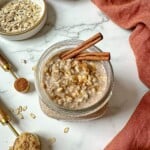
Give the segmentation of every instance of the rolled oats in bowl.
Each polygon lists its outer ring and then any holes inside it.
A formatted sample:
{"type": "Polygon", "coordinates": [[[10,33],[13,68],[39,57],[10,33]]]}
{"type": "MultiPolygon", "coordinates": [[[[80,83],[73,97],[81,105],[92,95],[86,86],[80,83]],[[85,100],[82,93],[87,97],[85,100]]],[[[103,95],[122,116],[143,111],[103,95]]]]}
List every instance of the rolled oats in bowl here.
{"type": "Polygon", "coordinates": [[[45,23],[47,18],[47,14],[46,1],[44,0],[0,0],[0,36],[10,40],[23,40],[31,37],[40,31],[43,27],[45,23]]]}
{"type": "Polygon", "coordinates": [[[0,31],[2,31],[8,33],[12,33],[25,31],[32,27],[39,21],[41,14],[41,7],[37,4],[33,2],[30,0],[12,0],[5,4],[4,4],[0,10],[0,31]]]}
{"type": "MultiPolygon", "coordinates": [[[[49,116],[57,119],[70,120],[86,120],[95,119],[101,117],[104,113],[108,105],[108,102],[112,92],[113,78],[113,73],[111,65],[109,61],[106,62],[102,61],[90,61],[84,60],[80,61],[73,58],[65,60],[60,59],[59,56],[64,51],[71,49],[75,47],[83,41],[75,40],[70,40],[68,41],[63,41],[55,44],[48,49],[42,56],[38,62],[35,72],[36,84],[36,88],[39,94],[40,101],[40,105],[43,112],[49,116]]],[[[101,51],[96,47],[92,47],[86,50],[89,51],[101,51]]]]}

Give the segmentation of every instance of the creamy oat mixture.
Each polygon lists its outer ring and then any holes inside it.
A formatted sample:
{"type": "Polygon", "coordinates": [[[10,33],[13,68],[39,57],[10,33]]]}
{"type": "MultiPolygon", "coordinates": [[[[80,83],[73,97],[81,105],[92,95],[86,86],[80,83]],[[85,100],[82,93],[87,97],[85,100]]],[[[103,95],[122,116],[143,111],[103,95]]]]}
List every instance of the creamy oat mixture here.
{"type": "Polygon", "coordinates": [[[99,101],[103,94],[106,87],[107,81],[107,76],[104,67],[100,61],[79,61],[74,59],[60,60],[58,56],[54,56],[53,58],[48,61],[47,62],[44,67],[43,72],[42,83],[44,88],[50,99],[59,105],[60,105],[68,109],[73,109],[75,110],[85,108],[90,106],[94,104],[99,101]]]}
{"type": "Polygon", "coordinates": [[[4,5],[0,10],[0,31],[3,31],[7,33],[11,33],[23,31],[27,30],[35,25],[39,20],[41,12],[41,8],[38,4],[34,3],[30,0],[12,0],[4,5]]]}

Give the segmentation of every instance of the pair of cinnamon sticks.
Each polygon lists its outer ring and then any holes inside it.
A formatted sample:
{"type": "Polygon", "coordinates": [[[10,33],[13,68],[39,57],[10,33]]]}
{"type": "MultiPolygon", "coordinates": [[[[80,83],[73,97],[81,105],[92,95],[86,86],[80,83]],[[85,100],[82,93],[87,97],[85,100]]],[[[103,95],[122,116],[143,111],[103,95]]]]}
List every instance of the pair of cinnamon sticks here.
{"type": "Polygon", "coordinates": [[[97,33],[97,34],[85,41],[75,48],[64,53],[60,55],[60,58],[64,60],[71,58],[74,58],[78,60],[95,60],[99,61],[101,60],[106,61],[110,60],[110,53],[108,52],[84,52],[83,54],[83,51],[87,49],[92,46],[93,46],[97,43],[103,39],[103,37],[101,33],[97,33]]]}

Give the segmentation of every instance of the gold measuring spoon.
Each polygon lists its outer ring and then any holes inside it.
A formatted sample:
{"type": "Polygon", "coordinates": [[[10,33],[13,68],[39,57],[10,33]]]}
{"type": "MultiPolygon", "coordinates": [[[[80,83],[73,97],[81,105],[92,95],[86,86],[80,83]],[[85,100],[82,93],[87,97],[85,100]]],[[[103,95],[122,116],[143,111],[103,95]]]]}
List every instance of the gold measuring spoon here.
{"type": "Polygon", "coordinates": [[[15,79],[14,86],[17,91],[20,92],[24,93],[28,92],[28,91],[30,87],[29,81],[27,79],[18,77],[14,72],[12,68],[12,66],[5,58],[5,57],[0,54],[0,65],[3,69],[5,72],[10,72],[15,79]]]}
{"type": "Polygon", "coordinates": [[[12,130],[10,131],[14,131],[12,132],[17,136],[19,136],[19,134],[16,130],[12,125],[10,122],[10,117],[5,113],[3,109],[0,108],[0,123],[2,123],[2,125],[8,125],[8,127],[12,130]]]}
{"type": "Polygon", "coordinates": [[[29,150],[32,148],[32,150],[41,150],[41,144],[39,139],[38,136],[31,133],[28,133],[26,132],[19,135],[19,134],[16,130],[12,125],[10,122],[10,117],[6,114],[2,108],[0,108],[0,121],[2,124],[3,125],[8,125],[8,126],[13,132],[16,136],[17,137],[12,148],[12,150],[29,150]],[[20,148],[21,146],[21,149],[20,148]]]}

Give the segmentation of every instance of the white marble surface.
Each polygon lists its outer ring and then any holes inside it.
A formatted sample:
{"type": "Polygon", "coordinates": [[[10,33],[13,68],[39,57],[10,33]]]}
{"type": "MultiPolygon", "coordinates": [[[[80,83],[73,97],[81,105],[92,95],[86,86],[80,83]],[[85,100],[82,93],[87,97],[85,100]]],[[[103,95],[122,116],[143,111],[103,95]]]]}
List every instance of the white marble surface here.
{"type": "MultiPolygon", "coordinates": [[[[8,41],[0,37],[0,48],[16,66],[18,74],[27,78],[34,83],[34,77],[32,68],[36,63],[38,59],[44,51],[46,49],[52,44],[58,41],[74,38],[80,39],[84,39],[98,32],[102,32],[104,36],[104,40],[96,45],[104,50],[111,52],[112,57],[111,61],[114,69],[115,77],[115,85],[112,97],[110,101],[109,111],[107,113],[102,119],[86,122],[67,122],[59,121],[49,118],[42,113],[40,109],[37,94],[34,89],[30,94],[18,94],[13,88],[13,77],[8,73],[6,73],[0,68],[0,101],[4,103],[8,108],[17,107],[20,105],[27,105],[29,110],[25,112],[25,120],[17,120],[13,123],[19,132],[27,131],[34,132],[41,136],[43,146],[43,150],[78,150],[102,150],[106,145],[126,123],[137,105],[140,99],[147,90],[145,86],[139,81],[134,56],[129,44],[128,39],[130,32],[122,29],[113,23],[106,17],[88,0],[48,0],[48,11],[49,15],[47,23],[41,32],[31,39],[23,41],[8,41]],[[46,140],[51,137],[56,137],[57,141],[50,149],[50,143],[46,140]],[[36,113],[37,118],[34,120],[29,117],[30,112],[36,113]],[[64,134],[63,131],[66,126],[70,128],[69,134],[64,134]],[[27,60],[27,64],[22,63],[23,59],[27,60]]],[[[13,143],[15,137],[8,128],[0,125],[0,150],[7,150],[9,146],[13,143]]]]}

